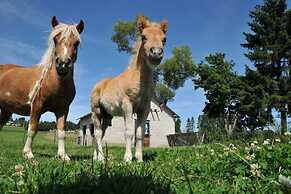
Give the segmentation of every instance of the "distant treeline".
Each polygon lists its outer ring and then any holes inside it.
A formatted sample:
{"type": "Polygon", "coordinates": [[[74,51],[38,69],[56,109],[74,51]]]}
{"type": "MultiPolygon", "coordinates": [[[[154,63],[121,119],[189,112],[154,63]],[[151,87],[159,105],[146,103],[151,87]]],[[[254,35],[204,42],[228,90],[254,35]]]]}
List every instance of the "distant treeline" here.
{"type": "MultiPolygon", "coordinates": [[[[56,122],[44,121],[40,121],[38,126],[38,130],[41,131],[46,131],[53,130],[57,128],[56,126],[56,122]]],[[[12,125],[13,124],[20,127],[24,127],[26,130],[28,127],[28,121],[26,121],[24,117],[20,117],[22,118],[18,118],[13,121],[14,120],[10,120],[10,122],[8,122],[12,125]]],[[[66,124],[66,130],[78,130],[79,128],[78,124],[73,123],[75,122],[67,121],[66,124]]]]}

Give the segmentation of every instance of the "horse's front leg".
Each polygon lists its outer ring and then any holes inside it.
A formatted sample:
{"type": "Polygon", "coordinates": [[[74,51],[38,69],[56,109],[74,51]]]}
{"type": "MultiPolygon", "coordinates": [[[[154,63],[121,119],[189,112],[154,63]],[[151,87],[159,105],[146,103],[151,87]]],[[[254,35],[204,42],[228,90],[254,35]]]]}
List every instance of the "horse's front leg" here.
{"type": "Polygon", "coordinates": [[[146,112],[142,112],[137,114],[137,119],[135,135],[135,146],[136,148],[135,153],[135,157],[139,163],[143,161],[143,155],[144,133],[145,122],[147,118],[148,112],[148,111],[146,112]]]}
{"type": "Polygon", "coordinates": [[[132,105],[128,103],[123,107],[124,113],[124,117],[125,129],[125,133],[126,149],[124,157],[124,159],[126,162],[130,162],[132,159],[132,145],[134,133],[134,124],[132,106],[132,105]]]}
{"type": "Polygon", "coordinates": [[[32,159],[34,157],[32,151],[32,146],[33,140],[37,132],[38,128],[38,124],[40,116],[40,114],[38,113],[32,113],[30,117],[28,129],[27,135],[27,139],[23,150],[23,157],[27,159],[32,159]]]}
{"type": "Polygon", "coordinates": [[[68,155],[66,154],[65,149],[65,126],[66,124],[67,112],[60,114],[56,114],[57,122],[58,140],[58,149],[57,156],[62,160],[69,161],[70,159],[68,155]]]}

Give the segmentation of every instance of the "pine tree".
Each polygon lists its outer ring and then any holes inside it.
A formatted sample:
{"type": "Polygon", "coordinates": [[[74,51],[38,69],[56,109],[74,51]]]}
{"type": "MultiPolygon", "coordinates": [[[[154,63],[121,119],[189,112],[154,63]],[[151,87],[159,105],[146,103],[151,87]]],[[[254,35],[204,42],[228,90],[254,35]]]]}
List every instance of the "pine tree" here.
{"type": "Polygon", "coordinates": [[[194,117],[191,117],[191,132],[194,132],[195,128],[195,122],[194,117]]]}
{"type": "Polygon", "coordinates": [[[181,122],[180,118],[177,118],[176,122],[175,120],[175,133],[181,133],[181,122]]]}
{"type": "Polygon", "coordinates": [[[258,72],[254,70],[251,70],[248,66],[246,68],[245,76],[240,76],[240,82],[238,95],[239,97],[239,105],[238,110],[239,114],[238,125],[241,127],[245,127],[253,131],[257,129],[262,129],[266,126],[273,123],[272,113],[268,106],[270,97],[269,93],[270,93],[272,87],[272,83],[267,77],[263,76],[258,72]]]}
{"type": "Polygon", "coordinates": [[[290,34],[290,10],[287,11],[286,0],[265,0],[263,5],[257,5],[254,10],[250,12],[251,22],[249,22],[249,26],[252,32],[250,33],[244,33],[246,42],[242,46],[248,49],[248,53],[246,55],[254,64],[260,74],[268,78],[270,82],[266,85],[269,85],[271,81],[273,84],[273,89],[269,92],[269,101],[268,110],[274,108],[280,112],[281,118],[281,132],[284,133],[287,129],[287,111],[288,97],[290,100],[290,95],[288,92],[288,80],[290,80],[290,51],[291,47],[290,34]]]}
{"type": "Polygon", "coordinates": [[[188,118],[186,124],[186,131],[188,134],[191,130],[191,123],[190,118],[188,118]]]}

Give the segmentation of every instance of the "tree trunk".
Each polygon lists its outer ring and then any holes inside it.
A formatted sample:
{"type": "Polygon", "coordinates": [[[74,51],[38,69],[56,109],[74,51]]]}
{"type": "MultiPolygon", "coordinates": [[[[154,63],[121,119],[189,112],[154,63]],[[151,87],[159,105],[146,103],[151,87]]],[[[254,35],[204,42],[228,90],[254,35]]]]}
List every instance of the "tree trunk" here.
{"type": "Polygon", "coordinates": [[[285,134],[283,133],[287,132],[287,112],[285,108],[283,108],[285,109],[280,112],[281,120],[281,134],[285,134]]]}
{"type": "Polygon", "coordinates": [[[237,119],[236,117],[233,124],[232,125],[230,115],[228,112],[227,117],[226,119],[225,117],[225,129],[227,133],[227,135],[230,137],[231,136],[236,125],[237,119]]]}

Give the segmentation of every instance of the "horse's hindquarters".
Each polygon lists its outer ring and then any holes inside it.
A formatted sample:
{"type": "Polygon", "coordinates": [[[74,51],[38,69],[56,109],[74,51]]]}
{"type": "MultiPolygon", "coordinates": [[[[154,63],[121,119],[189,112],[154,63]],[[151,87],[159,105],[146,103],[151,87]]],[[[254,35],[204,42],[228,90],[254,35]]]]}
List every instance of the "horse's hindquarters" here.
{"type": "Polygon", "coordinates": [[[2,72],[0,76],[0,107],[1,107],[12,113],[16,113],[22,115],[29,115],[30,109],[29,93],[33,85],[36,81],[37,76],[35,74],[35,68],[24,68],[14,65],[5,65],[1,67],[2,72]]]}

